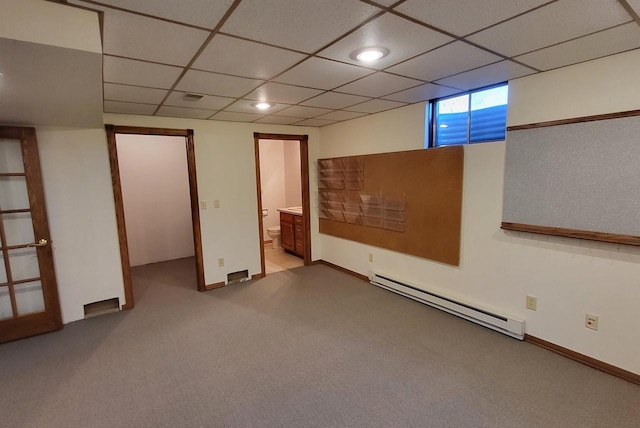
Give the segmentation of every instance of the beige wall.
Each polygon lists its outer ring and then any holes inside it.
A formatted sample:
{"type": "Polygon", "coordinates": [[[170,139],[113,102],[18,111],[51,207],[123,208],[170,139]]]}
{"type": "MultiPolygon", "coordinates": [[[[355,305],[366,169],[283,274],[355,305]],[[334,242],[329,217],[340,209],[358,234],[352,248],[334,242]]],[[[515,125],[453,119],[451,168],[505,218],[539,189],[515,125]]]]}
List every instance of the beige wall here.
{"type": "MultiPolygon", "coordinates": [[[[640,373],[640,330],[633,328],[635,316],[640,310],[640,248],[504,231],[500,229],[502,202],[505,142],[494,142],[465,147],[461,265],[453,267],[321,234],[322,258],[362,274],[379,271],[402,278],[434,291],[525,320],[527,333],[636,373],[640,373]],[[585,312],[600,315],[600,328],[597,332],[584,328],[585,312]],[[538,311],[525,310],[525,298],[528,294],[538,297],[538,311]],[[374,253],[374,263],[368,263],[368,253],[374,253]]],[[[631,70],[640,70],[640,51],[520,79],[510,83],[509,123],[516,124],[640,108],[640,97],[631,98],[626,92],[639,94],[640,80],[630,78],[631,70]],[[588,86],[573,85],[574,80],[588,86]],[[607,79],[607,84],[596,83],[607,79]]],[[[321,157],[423,148],[424,103],[344,123],[321,128],[321,157]]]]}
{"type": "Polygon", "coordinates": [[[36,128],[45,194],[63,322],[67,323],[84,318],[83,305],[116,297],[124,304],[124,296],[114,204],[105,131],[100,129],[55,128],[36,128]]]}
{"type": "MultiPolygon", "coordinates": [[[[205,274],[205,283],[210,284],[225,281],[227,273],[248,269],[250,276],[260,272],[259,235],[254,146],[254,132],[283,134],[309,134],[309,161],[315,165],[319,149],[319,128],[227,122],[128,115],[104,114],[105,123],[123,125],[186,129],[194,129],[195,151],[199,199],[208,201],[208,210],[200,210],[205,274]],[[217,258],[225,258],[225,267],[218,267],[217,258]],[[220,209],[213,208],[213,200],[220,200],[220,209]]],[[[320,240],[318,236],[317,216],[311,217],[312,242],[312,259],[320,258],[320,240]]],[[[316,179],[313,175],[310,184],[312,189],[317,188],[316,179]]],[[[312,198],[312,212],[315,212],[316,200],[312,198]]]]}
{"type": "Polygon", "coordinates": [[[286,142],[279,140],[260,140],[259,143],[261,171],[261,184],[262,208],[268,210],[268,216],[263,217],[263,235],[265,240],[271,239],[267,234],[267,228],[280,225],[278,208],[286,207],[285,178],[284,146],[286,142]]]}
{"type": "Polygon", "coordinates": [[[515,80],[510,83],[510,101],[507,125],[511,126],[620,111],[634,110],[639,108],[640,92],[639,80],[640,68],[640,49],[616,55],[515,80]]]}
{"type": "MultiPolygon", "coordinates": [[[[83,305],[119,296],[121,304],[125,303],[108,154],[104,129],[42,128],[37,130],[61,305],[64,323],[68,323],[84,318],[83,305]]],[[[120,125],[145,126],[194,130],[196,162],[199,198],[208,202],[208,209],[200,211],[206,284],[225,281],[227,273],[248,268],[250,275],[260,272],[259,238],[253,133],[309,134],[309,159],[313,165],[318,157],[319,144],[318,128],[279,126],[140,116],[105,114],[105,123],[120,125]],[[218,267],[217,262],[218,257],[225,257],[225,267],[218,267]],[[220,201],[220,208],[214,210],[213,203],[216,199],[220,201]]],[[[312,216],[312,258],[320,258],[320,241],[317,232],[317,217],[312,216]]],[[[316,188],[316,179],[311,176],[311,187],[316,188]]],[[[315,213],[315,199],[312,199],[313,209],[315,213]]]]}
{"type": "Polygon", "coordinates": [[[285,189],[285,207],[296,207],[302,205],[301,174],[300,157],[300,143],[297,141],[293,141],[284,141],[283,151],[284,157],[285,189]]]}
{"type": "Polygon", "coordinates": [[[185,137],[130,135],[120,134],[116,136],[121,184],[126,225],[130,264],[134,266],[194,256],[194,247],[185,137]]]}

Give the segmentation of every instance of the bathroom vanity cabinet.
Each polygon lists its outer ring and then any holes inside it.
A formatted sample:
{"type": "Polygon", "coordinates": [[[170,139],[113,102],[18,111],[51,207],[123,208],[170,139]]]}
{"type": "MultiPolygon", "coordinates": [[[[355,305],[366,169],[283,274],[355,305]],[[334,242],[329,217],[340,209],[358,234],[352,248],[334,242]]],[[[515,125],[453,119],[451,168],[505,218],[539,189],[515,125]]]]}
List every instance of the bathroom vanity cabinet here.
{"type": "Polygon", "coordinates": [[[284,249],[301,257],[304,257],[305,238],[302,215],[293,214],[284,212],[280,212],[281,240],[281,245],[284,249]]]}

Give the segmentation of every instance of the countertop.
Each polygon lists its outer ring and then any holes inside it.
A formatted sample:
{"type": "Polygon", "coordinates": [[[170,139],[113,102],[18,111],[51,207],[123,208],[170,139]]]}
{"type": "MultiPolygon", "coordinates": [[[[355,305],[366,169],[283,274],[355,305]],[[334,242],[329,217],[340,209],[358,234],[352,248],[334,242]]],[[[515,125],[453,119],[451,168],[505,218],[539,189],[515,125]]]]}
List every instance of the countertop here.
{"type": "Polygon", "coordinates": [[[286,208],[278,208],[277,210],[280,212],[282,212],[294,215],[302,215],[302,207],[290,207],[286,208]]]}

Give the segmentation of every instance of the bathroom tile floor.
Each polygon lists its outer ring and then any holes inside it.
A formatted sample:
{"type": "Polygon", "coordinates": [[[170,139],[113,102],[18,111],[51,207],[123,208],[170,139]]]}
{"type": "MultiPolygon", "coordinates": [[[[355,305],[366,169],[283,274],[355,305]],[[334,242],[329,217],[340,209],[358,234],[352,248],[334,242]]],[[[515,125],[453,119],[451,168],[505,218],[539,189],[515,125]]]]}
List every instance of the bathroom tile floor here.
{"type": "Polygon", "coordinates": [[[282,248],[273,249],[270,242],[269,244],[265,244],[265,269],[267,275],[273,273],[300,267],[304,265],[303,259],[285,252],[282,248]]]}

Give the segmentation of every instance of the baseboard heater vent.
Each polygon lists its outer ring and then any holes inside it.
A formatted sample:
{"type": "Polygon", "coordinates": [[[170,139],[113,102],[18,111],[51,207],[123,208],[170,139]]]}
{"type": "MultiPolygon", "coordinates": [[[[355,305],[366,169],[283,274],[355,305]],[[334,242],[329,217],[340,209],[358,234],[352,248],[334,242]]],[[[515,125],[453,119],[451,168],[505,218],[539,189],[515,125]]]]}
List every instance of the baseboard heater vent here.
{"type": "Polygon", "coordinates": [[[494,313],[468,304],[456,301],[450,298],[426,291],[404,282],[376,272],[369,280],[372,284],[444,311],[518,339],[523,341],[525,330],[525,322],[494,313]]]}
{"type": "Polygon", "coordinates": [[[237,272],[229,273],[227,276],[227,282],[226,280],[227,285],[235,283],[246,282],[244,281],[249,281],[250,277],[249,276],[248,270],[243,270],[237,272]]]}

